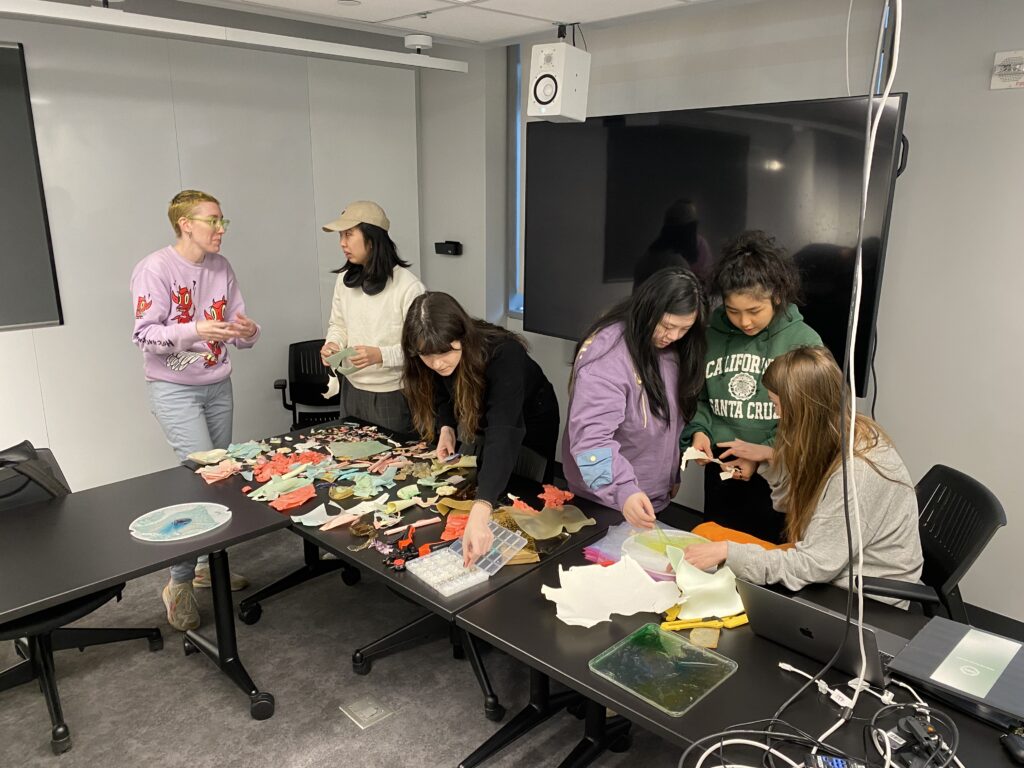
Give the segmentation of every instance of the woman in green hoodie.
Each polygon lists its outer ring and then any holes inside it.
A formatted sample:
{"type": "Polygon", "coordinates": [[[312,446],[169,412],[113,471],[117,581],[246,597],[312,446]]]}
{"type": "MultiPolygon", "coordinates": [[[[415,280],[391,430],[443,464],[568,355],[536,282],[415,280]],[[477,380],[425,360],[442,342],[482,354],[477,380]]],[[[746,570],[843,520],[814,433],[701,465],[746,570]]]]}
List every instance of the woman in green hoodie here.
{"type": "Polygon", "coordinates": [[[799,272],[785,251],[768,233],[748,230],[727,244],[711,275],[711,293],[721,296],[722,304],[713,311],[708,328],[705,382],[696,413],[681,435],[681,446],[694,448],[725,463],[721,466],[702,459],[705,469],[704,519],[777,543],[782,541],[784,517],[773,509],[770,488],[757,471],[758,463],[771,459],[778,415],[760,379],[773,359],[797,347],[822,345],[819,335],[805,323],[795,304],[800,292],[799,272]],[[722,471],[732,472],[732,478],[721,480],[722,471]]]}

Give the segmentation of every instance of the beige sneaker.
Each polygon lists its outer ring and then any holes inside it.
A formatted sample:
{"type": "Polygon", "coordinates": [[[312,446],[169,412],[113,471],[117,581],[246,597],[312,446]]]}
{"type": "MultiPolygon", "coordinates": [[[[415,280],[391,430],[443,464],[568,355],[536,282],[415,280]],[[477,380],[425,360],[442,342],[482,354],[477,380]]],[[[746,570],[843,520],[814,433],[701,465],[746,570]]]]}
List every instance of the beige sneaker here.
{"type": "MultiPolygon", "coordinates": [[[[207,565],[199,564],[196,568],[193,586],[197,588],[211,588],[212,585],[209,566],[207,565]]],[[[243,590],[249,586],[249,580],[240,574],[232,573],[230,578],[231,584],[231,591],[235,592],[243,590]]]]}
{"type": "Polygon", "coordinates": [[[163,589],[162,598],[167,610],[167,622],[174,628],[181,631],[197,629],[200,625],[200,618],[197,600],[194,593],[193,586],[190,582],[175,583],[170,581],[163,589]]]}

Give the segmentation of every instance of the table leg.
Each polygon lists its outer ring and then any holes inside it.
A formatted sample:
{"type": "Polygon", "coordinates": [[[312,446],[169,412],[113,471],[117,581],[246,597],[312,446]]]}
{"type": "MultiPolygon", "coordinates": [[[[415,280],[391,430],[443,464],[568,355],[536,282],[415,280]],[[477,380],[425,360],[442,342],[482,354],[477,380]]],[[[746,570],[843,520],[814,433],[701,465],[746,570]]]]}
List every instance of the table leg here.
{"type": "Polygon", "coordinates": [[[630,722],[619,715],[607,719],[605,706],[587,699],[584,737],[564,760],[560,763],[559,768],[584,768],[589,765],[607,749],[618,752],[625,751],[631,745],[630,722]]]}
{"type": "Polygon", "coordinates": [[[233,616],[228,559],[226,551],[219,550],[209,554],[216,639],[212,641],[194,631],[184,632],[184,642],[186,654],[202,651],[242,690],[250,697],[250,714],[255,719],[264,721],[274,714],[274,698],[271,693],[258,691],[239,658],[233,616]]]}
{"type": "Polygon", "coordinates": [[[480,654],[479,649],[474,638],[469,632],[463,631],[463,648],[467,655],[484,696],[484,709],[487,719],[497,722],[504,718],[505,710],[500,703],[492,687],[480,654]]]}
{"type": "Polygon", "coordinates": [[[358,568],[342,560],[322,560],[319,548],[312,542],[303,537],[304,565],[297,570],[245,597],[238,604],[238,617],[244,624],[254,624],[260,619],[262,612],[261,602],[271,597],[319,576],[341,570],[343,582],[349,586],[353,586],[360,581],[361,574],[358,568]]]}
{"type": "Polygon", "coordinates": [[[459,764],[459,768],[474,768],[497,753],[568,705],[581,700],[581,696],[573,691],[567,691],[551,695],[549,678],[536,670],[530,669],[530,699],[528,705],[459,764]]]}

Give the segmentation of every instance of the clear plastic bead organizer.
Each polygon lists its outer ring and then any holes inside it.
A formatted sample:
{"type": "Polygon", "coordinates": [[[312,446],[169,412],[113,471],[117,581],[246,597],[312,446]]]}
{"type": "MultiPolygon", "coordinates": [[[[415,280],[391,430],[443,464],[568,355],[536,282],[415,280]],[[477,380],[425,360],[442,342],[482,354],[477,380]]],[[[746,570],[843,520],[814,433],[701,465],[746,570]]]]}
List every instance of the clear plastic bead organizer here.
{"type": "Polygon", "coordinates": [[[491,521],[489,525],[494,535],[494,542],[490,550],[472,566],[464,568],[462,542],[458,541],[446,548],[407,562],[406,569],[445,596],[450,596],[483,582],[499,570],[527,544],[526,538],[491,521]]]}

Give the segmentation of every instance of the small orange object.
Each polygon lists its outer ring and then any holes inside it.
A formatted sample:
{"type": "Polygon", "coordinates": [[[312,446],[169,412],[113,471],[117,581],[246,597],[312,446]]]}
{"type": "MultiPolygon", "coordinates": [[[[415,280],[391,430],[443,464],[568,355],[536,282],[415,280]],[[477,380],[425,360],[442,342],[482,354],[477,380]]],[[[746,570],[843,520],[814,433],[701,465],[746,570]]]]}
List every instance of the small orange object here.
{"type": "Polygon", "coordinates": [[[285,512],[294,508],[300,506],[311,499],[316,497],[316,492],[312,484],[297,488],[299,489],[283,494],[273,501],[269,505],[280,512],[285,512]]]}
{"type": "Polygon", "coordinates": [[[512,507],[526,513],[535,515],[539,514],[539,510],[534,509],[520,498],[514,498],[512,507]]]}
{"type": "Polygon", "coordinates": [[[407,536],[397,542],[397,549],[402,550],[413,546],[415,535],[415,526],[409,525],[407,529],[407,536]]]}
{"type": "Polygon", "coordinates": [[[544,484],[542,493],[537,497],[543,501],[545,507],[558,508],[562,508],[566,503],[574,498],[574,494],[568,491],[564,491],[550,484],[544,484]]]}
{"type": "Polygon", "coordinates": [[[776,544],[763,540],[741,531],[725,527],[713,522],[705,522],[695,527],[691,532],[712,541],[719,542],[726,541],[745,544],[755,544],[767,549],[789,549],[793,547],[791,543],[776,544]]]}
{"type": "Polygon", "coordinates": [[[241,488],[242,493],[247,493],[251,491],[252,490],[252,486],[248,485],[246,485],[241,488]]]}
{"type": "Polygon", "coordinates": [[[442,541],[456,540],[462,537],[468,520],[468,513],[462,513],[450,512],[447,517],[447,523],[445,528],[440,537],[442,541]]]}

